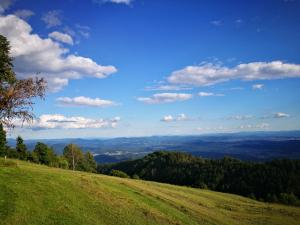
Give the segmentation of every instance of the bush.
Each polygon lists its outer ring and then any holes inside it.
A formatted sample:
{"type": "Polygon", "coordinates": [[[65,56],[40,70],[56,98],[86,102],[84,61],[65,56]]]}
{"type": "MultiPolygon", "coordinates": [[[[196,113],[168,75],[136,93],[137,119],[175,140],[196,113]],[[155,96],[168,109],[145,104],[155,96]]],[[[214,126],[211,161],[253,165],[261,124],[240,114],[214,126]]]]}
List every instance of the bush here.
{"type": "Polygon", "coordinates": [[[109,175],[123,178],[129,178],[129,177],[125,172],[118,170],[111,170],[111,171],[109,175]]]}

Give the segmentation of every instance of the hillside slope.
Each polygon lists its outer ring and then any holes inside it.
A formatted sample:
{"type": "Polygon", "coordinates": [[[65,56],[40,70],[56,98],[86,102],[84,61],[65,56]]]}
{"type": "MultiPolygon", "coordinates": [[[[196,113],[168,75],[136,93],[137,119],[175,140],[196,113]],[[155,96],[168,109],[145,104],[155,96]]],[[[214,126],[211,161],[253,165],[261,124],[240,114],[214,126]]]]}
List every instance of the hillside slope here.
{"type": "Polygon", "coordinates": [[[299,224],[300,218],[300,208],[259,202],[239,196],[179,186],[99,175],[51,168],[20,161],[7,161],[11,162],[17,162],[17,165],[4,165],[0,158],[0,204],[0,225],[28,224],[32,225],[51,224],[94,225],[98,224],[113,225],[174,224],[248,224],[299,224]]]}

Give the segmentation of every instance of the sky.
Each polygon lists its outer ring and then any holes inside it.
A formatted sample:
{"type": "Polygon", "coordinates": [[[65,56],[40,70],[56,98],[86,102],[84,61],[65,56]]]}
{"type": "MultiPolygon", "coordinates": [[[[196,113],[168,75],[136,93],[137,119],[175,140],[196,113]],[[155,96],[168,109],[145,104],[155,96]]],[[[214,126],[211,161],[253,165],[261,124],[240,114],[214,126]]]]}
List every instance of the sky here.
{"type": "Polygon", "coordinates": [[[253,131],[279,131],[300,129],[300,1],[296,0],[233,1],[167,0],[162,1],[144,0],[40,0],[0,0],[0,34],[6,36],[10,42],[15,72],[20,79],[36,76],[45,78],[48,84],[45,100],[35,99],[34,112],[37,116],[32,123],[22,125],[16,120],[16,128],[9,131],[10,138],[19,135],[26,139],[53,138],[90,138],[162,135],[197,135],[209,133],[219,133],[253,131]]]}

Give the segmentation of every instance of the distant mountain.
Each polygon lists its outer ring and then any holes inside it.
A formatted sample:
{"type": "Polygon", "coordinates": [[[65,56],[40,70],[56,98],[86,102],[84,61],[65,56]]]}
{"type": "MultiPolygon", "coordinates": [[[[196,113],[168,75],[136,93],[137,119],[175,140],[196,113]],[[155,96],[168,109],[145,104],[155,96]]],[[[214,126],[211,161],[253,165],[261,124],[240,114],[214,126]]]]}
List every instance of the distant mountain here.
{"type": "MultiPolygon", "coordinates": [[[[33,149],[37,141],[45,143],[54,148],[57,153],[61,153],[67,144],[72,143],[79,145],[85,151],[89,150],[95,155],[95,159],[100,163],[115,162],[138,158],[142,157],[149,153],[160,150],[189,152],[194,155],[209,158],[221,158],[225,156],[231,156],[242,160],[263,161],[275,158],[300,158],[300,131],[278,131],[276,132],[248,132],[234,133],[188,136],[162,136],[140,137],[126,137],[107,139],[55,139],[33,140],[26,140],[25,142],[29,149],[33,149]]],[[[10,138],[7,143],[13,147],[16,141],[10,138]]]]}

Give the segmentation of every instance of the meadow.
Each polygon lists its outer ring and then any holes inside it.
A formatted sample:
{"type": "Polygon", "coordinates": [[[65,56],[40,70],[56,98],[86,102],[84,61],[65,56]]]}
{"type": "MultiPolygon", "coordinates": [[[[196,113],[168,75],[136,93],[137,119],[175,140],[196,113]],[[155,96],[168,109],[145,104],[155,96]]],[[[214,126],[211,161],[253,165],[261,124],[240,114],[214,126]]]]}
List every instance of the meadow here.
{"type": "Polygon", "coordinates": [[[193,188],[146,181],[115,177],[90,173],[59,169],[17,160],[5,160],[0,158],[0,225],[40,225],[44,224],[71,225],[90,225],[114,225],[169,224],[179,225],[210,224],[269,224],[288,225],[299,224],[300,218],[300,207],[266,203],[235,195],[193,188]]]}

